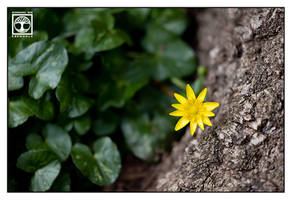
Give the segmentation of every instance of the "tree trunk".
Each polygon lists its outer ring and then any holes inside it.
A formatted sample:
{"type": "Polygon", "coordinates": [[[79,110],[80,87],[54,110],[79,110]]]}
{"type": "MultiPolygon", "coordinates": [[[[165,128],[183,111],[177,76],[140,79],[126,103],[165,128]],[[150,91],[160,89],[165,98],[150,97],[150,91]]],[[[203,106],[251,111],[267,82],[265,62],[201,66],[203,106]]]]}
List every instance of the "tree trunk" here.
{"type": "Polygon", "coordinates": [[[229,9],[222,8],[216,9],[211,8],[192,12],[194,18],[198,22],[197,32],[197,51],[200,63],[208,68],[208,74],[204,84],[208,89],[207,96],[209,101],[215,101],[221,103],[212,122],[213,126],[208,128],[204,132],[198,131],[196,137],[191,137],[188,131],[180,143],[176,144],[171,155],[154,170],[156,176],[146,190],[154,191],[277,191],[284,192],[284,58],[283,54],[284,48],[284,8],[251,8],[229,9]]]}

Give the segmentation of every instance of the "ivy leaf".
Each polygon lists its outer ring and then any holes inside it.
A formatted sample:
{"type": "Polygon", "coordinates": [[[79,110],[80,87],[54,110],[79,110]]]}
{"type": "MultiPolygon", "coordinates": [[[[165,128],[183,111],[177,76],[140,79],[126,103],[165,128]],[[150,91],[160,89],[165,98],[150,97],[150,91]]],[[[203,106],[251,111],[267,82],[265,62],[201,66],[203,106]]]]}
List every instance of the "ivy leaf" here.
{"type": "Polygon", "coordinates": [[[91,126],[91,117],[90,119],[89,115],[86,115],[74,120],[74,127],[76,131],[79,135],[83,135],[87,133],[89,130],[91,126]]]}
{"type": "Polygon", "coordinates": [[[166,139],[168,135],[172,130],[172,125],[171,120],[159,114],[155,114],[155,115],[152,121],[147,114],[145,114],[137,118],[128,118],[122,121],[122,131],[126,141],[130,149],[134,155],[143,160],[148,161],[155,161],[156,152],[165,146],[166,139]]]}
{"type": "Polygon", "coordinates": [[[119,118],[118,117],[115,113],[109,112],[102,112],[104,113],[100,113],[100,118],[99,118],[93,122],[93,130],[97,136],[103,136],[111,134],[115,131],[117,127],[119,122],[119,118]]]}
{"type": "Polygon", "coordinates": [[[40,169],[37,170],[31,180],[31,190],[35,192],[37,191],[39,192],[43,192],[49,190],[59,173],[61,168],[61,164],[59,161],[55,160],[44,167],[40,169]]]}
{"type": "Polygon", "coordinates": [[[99,41],[92,45],[95,52],[99,52],[109,50],[116,48],[120,46],[125,42],[130,40],[128,35],[124,32],[121,30],[111,30],[106,33],[105,34],[99,41]]]}
{"type": "Polygon", "coordinates": [[[94,53],[95,53],[103,51],[107,51],[116,48],[120,46],[124,43],[126,42],[130,43],[130,41],[129,37],[126,33],[121,30],[112,29],[107,31],[108,32],[101,31],[103,32],[98,32],[93,28],[87,28],[79,31],[76,37],[74,45],[76,49],[79,49],[79,51],[87,53],[89,59],[94,53]]]}
{"type": "Polygon", "coordinates": [[[66,67],[68,62],[68,58],[66,49],[62,45],[55,43],[42,41],[40,42],[36,42],[32,44],[18,53],[11,61],[9,67],[11,72],[13,76],[20,77],[31,75],[33,75],[30,81],[29,86],[29,95],[35,99],[39,99],[48,89],[52,89],[56,88],[61,78],[62,74],[66,67]]]}
{"type": "Polygon", "coordinates": [[[69,192],[71,189],[70,184],[71,186],[71,181],[69,173],[65,172],[60,173],[59,175],[54,182],[51,188],[51,191],[56,192],[69,192]]]}
{"type": "Polygon", "coordinates": [[[15,99],[8,102],[8,125],[11,129],[12,128],[16,127],[24,123],[29,117],[34,115],[35,111],[37,110],[37,106],[31,99],[27,98],[20,97],[20,98],[15,99]]]}
{"type": "Polygon", "coordinates": [[[74,164],[80,170],[82,174],[86,177],[93,183],[102,186],[110,185],[116,180],[119,174],[121,167],[121,160],[119,152],[116,146],[109,137],[104,137],[99,139],[94,143],[93,148],[95,152],[93,156],[90,149],[85,145],[78,143],[74,145],[71,152],[71,156],[74,164]]]}
{"type": "Polygon", "coordinates": [[[184,12],[181,8],[164,8],[166,9],[157,8],[153,9],[153,10],[151,14],[154,22],[160,25],[167,30],[178,35],[181,35],[185,30],[187,26],[187,18],[184,12]]]}
{"type": "Polygon", "coordinates": [[[25,48],[31,44],[35,42],[42,41],[46,41],[48,40],[48,36],[47,32],[43,31],[35,31],[34,29],[33,37],[29,38],[21,38],[9,37],[8,40],[8,47],[9,57],[12,58],[20,51],[25,48]]]}
{"type": "Polygon", "coordinates": [[[36,116],[41,119],[46,121],[51,120],[54,116],[54,106],[51,102],[44,98],[40,100],[37,101],[28,97],[24,96],[19,96],[21,97],[16,97],[11,99],[8,103],[8,125],[11,129],[12,128],[16,127],[24,123],[28,118],[32,116],[36,116]]]}
{"type": "Polygon", "coordinates": [[[17,167],[27,172],[34,172],[38,169],[57,159],[57,157],[55,154],[48,150],[44,149],[36,149],[38,150],[33,149],[35,150],[30,150],[20,155],[17,161],[17,167]]]}
{"type": "Polygon", "coordinates": [[[44,149],[46,148],[43,141],[41,136],[35,133],[33,133],[29,134],[26,138],[26,148],[30,150],[35,149],[44,149]]]}
{"type": "Polygon", "coordinates": [[[119,79],[120,80],[116,80],[116,82],[108,82],[107,84],[103,85],[100,91],[100,95],[97,102],[98,104],[98,108],[102,111],[104,111],[110,107],[113,107],[120,108],[124,106],[126,102],[134,96],[136,92],[146,85],[148,81],[147,79],[143,80],[139,82],[136,82],[136,84],[133,84],[127,80],[119,79]]]}
{"type": "Polygon", "coordinates": [[[127,14],[126,19],[122,22],[124,22],[123,25],[127,26],[131,26],[132,30],[133,29],[137,27],[138,28],[143,28],[148,17],[151,11],[151,9],[149,8],[131,8],[127,9],[127,14]],[[130,22],[132,23],[127,23],[130,22]]]}
{"type": "Polygon", "coordinates": [[[100,168],[103,175],[103,184],[105,185],[109,185],[113,183],[117,178],[119,174],[121,167],[121,159],[120,154],[115,143],[113,143],[111,139],[108,137],[103,137],[99,139],[94,142],[93,147],[95,154],[94,152],[94,157],[98,164],[100,168]]]}
{"type": "Polygon", "coordinates": [[[70,153],[72,142],[71,144],[71,139],[68,133],[66,132],[60,127],[56,125],[52,124],[47,124],[44,129],[43,131],[43,135],[45,139],[45,142],[52,151],[63,161],[65,161],[68,157],[70,153]]]}
{"type": "Polygon", "coordinates": [[[68,32],[76,32],[87,27],[90,27],[92,22],[95,21],[99,24],[100,28],[112,28],[114,25],[114,17],[104,8],[76,8],[66,13],[63,19],[65,26],[65,30],[68,32]]]}
{"type": "Polygon", "coordinates": [[[68,74],[65,74],[62,78],[60,83],[56,90],[56,96],[57,98],[60,103],[60,112],[63,113],[67,112],[70,118],[73,118],[81,116],[86,113],[93,104],[94,102],[93,100],[87,97],[82,95],[76,91],[76,89],[72,83],[73,82],[68,74]]]}
{"type": "Polygon", "coordinates": [[[153,54],[150,58],[149,62],[151,62],[154,68],[153,75],[156,80],[164,80],[170,77],[180,77],[188,75],[195,71],[196,67],[196,61],[194,51],[184,42],[180,39],[174,34],[166,30],[160,26],[155,24],[153,24],[148,27],[146,35],[142,41],[142,45],[146,51],[153,54]]]}
{"type": "Polygon", "coordinates": [[[8,68],[8,91],[12,91],[17,90],[22,88],[24,84],[24,81],[22,77],[18,77],[13,75],[10,71],[9,69],[11,68],[8,68]]]}

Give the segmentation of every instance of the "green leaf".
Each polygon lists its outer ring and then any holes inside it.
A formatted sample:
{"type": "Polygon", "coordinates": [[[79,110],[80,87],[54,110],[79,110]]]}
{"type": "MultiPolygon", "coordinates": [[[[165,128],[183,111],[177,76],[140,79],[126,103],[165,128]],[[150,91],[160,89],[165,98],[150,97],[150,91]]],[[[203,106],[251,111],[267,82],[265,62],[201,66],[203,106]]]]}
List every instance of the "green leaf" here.
{"type": "Polygon", "coordinates": [[[35,149],[44,149],[46,148],[43,141],[41,136],[37,134],[33,133],[29,134],[26,138],[26,148],[30,150],[35,149]]]}
{"type": "Polygon", "coordinates": [[[11,68],[8,68],[8,91],[12,91],[17,90],[22,88],[24,84],[23,78],[21,77],[14,76],[10,71],[9,69],[11,68]]]}
{"type": "Polygon", "coordinates": [[[120,46],[124,43],[126,42],[130,43],[130,41],[129,37],[126,33],[121,30],[117,30],[113,29],[106,32],[97,32],[92,28],[87,28],[79,31],[75,39],[75,43],[74,44],[75,48],[82,52],[83,52],[87,53],[88,57],[89,57],[98,52],[111,50],[120,46]]]}
{"type": "Polygon", "coordinates": [[[120,108],[124,106],[126,102],[127,101],[133,97],[136,92],[147,84],[148,80],[142,81],[135,84],[130,83],[126,80],[117,80],[117,82],[108,82],[104,85],[103,86],[100,92],[100,95],[98,99],[98,108],[102,111],[104,111],[109,108],[112,107],[120,108]]]}
{"type": "Polygon", "coordinates": [[[89,115],[86,115],[74,120],[74,127],[76,131],[79,135],[83,135],[87,133],[89,130],[91,126],[91,119],[89,115]]]}
{"type": "Polygon", "coordinates": [[[100,113],[100,117],[98,119],[93,122],[93,130],[97,136],[103,136],[111,134],[115,131],[118,125],[119,121],[119,119],[116,113],[110,112],[102,112],[104,113],[100,113]]]}
{"type": "Polygon", "coordinates": [[[127,17],[125,21],[125,24],[135,27],[136,27],[142,28],[148,17],[150,13],[151,9],[149,8],[131,8],[127,9],[127,17]],[[129,23],[130,22],[132,23],[129,23]]]}
{"type": "Polygon", "coordinates": [[[76,167],[80,170],[82,174],[95,184],[102,186],[110,185],[116,180],[119,174],[121,167],[121,160],[119,152],[115,144],[108,137],[104,137],[97,140],[94,144],[94,149],[95,153],[92,155],[89,148],[85,145],[81,144],[75,144],[72,150],[71,155],[74,163],[76,167]]]}
{"type": "Polygon", "coordinates": [[[36,109],[37,111],[37,105],[34,104],[33,100],[32,100],[29,98],[24,98],[22,97],[17,99],[9,101],[8,104],[8,125],[11,129],[12,128],[16,127],[24,123],[29,117],[34,115],[35,111],[36,109]]]}
{"type": "Polygon", "coordinates": [[[130,84],[135,84],[141,82],[148,82],[150,79],[155,69],[154,65],[156,64],[153,61],[152,56],[143,56],[137,59],[136,59],[126,67],[125,78],[130,84]]]}
{"type": "Polygon", "coordinates": [[[69,192],[71,189],[71,181],[69,173],[65,172],[66,173],[62,172],[64,173],[61,172],[54,182],[51,188],[51,191],[56,192],[69,192]]]}
{"type": "Polygon", "coordinates": [[[43,135],[45,139],[45,142],[52,151],[63,161],[65,161],[68,157],[70,153],[72,142],[71,144],[71,139],[68,133],[66,132],[60,127],[56,125],[52,124],[47,124],[44,129],[43,131],[43,135]]]}
{"type": "Polygon", "coordinates": [[[103,178],[103,185],[109,185],[113,183],[117,178],[119,174],[121,167],[121,159],[120,154],[115,143],[113,143],[111,139],[108,137],[103,137],[99,139],[94,142],[93,146],[94,152],[95,152],[94,157],[98,164],[101,170],[103,178]]]}
{"type": "Polygon", "coordinates": [[[8,47],[9,57],[12,58],[20,51],[28,46],[33,43],[39,41],[46,41],[48,40],[48,36],[47,32],[43,31],[34,31],[33,36],[34,37],[28,38],[30,37],[26,38],[25,37],[21,38],[9,37],[8,42],[8,47]]]}
{"type": "Polygon", "coordinates": [[[112,15],[104,8],[75,8],[77,9],[73,9],[66,13],[63,20],[65,25],[65,30],[68,32],[77,31],[85,28],[91,26],[92,21],[96,21],[105,26],[101,26],[101,28],[112,28],[114,24],[114,19],[112,15]]]}
{"type": "Polygon", "coordinates": [[[11,129],[12,128],[16,127],[24,123],[28,118],[32,116],[36,116],[41,119],[46,121],[51,120],[54,116],[54,106],[52,102],[45,98],[41,98],[43,99],[37,101],[28,97],[22,96],[20,97],[16,97],[11,99],[8,103],[8,125],[11,129]]]}
{"type": "Polygon", "coordinates": [[[191,86],[193,89],[196,95],[197,97],[202,90],[203,88],[203,82],[204,78],[203,76],[199,76],[191,85],[191,86]]]}
{"type": "Polygon", "coordinates": [[[35,192],[37,191],[39,192],[43,192],[49,190],[59,173],[61,168],[61,164],[59,161],[55,160],[44,167],[40,169],[37,170],[31,180],[31,190],[35,192]]]}
{"type": "Polygon", "coordinates": [[[57,159],[57,157],[55,154],[48,150],[42,149],[38,149],[36,150],[30,150],[20,155],[17,161],[17,167],[27,172],[34,172],[38,169],[57,159]]]}
{"type": "Polygon", "coordinates": [[[151,15],[153,19],[154,22],[160,25],[167,30],[178,35],[181,35],[185,30],[187,26],[187,19],[186,15],[183,10],[184,9],[178,8],[154,8],[152,11],[151,15]]]}
{"type": "Polygon", "coordinates": [[[62,78],[60,83],[56,90],[56,96],[58,100],[60,103],[60,112],[63,113],[68,113],[69,117],[73,118],[81,116],[86,113],[93,104],[94,102],[93,100],[87,97],[82,95],[78,92],[74,86],[74,82],[68,74],[65,74],[62,78]]]}
{"type": "Polygon", "coordinates": [[[50,42],[41,41],[34,43],[21,51],[11,60],[9,67],[11,72],[13,76],[20,77],[31,75],[33,75],[30,81],[29,86],[29,95],[35,99],[39,99],[48,89],[52,89],[56,88],[61,78],[62,74],[66,67],[68,62],[68,58],[66,49],[62,45],[50,42]]]}
{"type": "Polygon", "coordinates": [[[135,118],[128,118],[122,121],[122,131],[126,141],[130,149],[134,155],[143,160],[150,161],[156,161],[155,156],[157,151],[165,146],[166,141],[168,136],[172,131],[172,124],[171,120],[164,116],[155,113],[153,120],[150,120],[149,116],[144,114],[135,118]]]}
{"type": "Polygon", "coordinates": [[[43,120],[45,121],[49,121],[53,119],[54,115],[54,106],[53,101],[52,103],[50,96],[49,98],[45,97],[37,101],[39,102],[37,112],[36,110],[35,114],[38,118],[43,120]]]}
{"type": "Polygon", "coordinates": [[[150,62],[154,69],[153,74],[154,78],[158,80],[163,80],[170,77],[180,77],[184,76],[189,75],[195,71],[196,67],[196,61],[194,51],[184,42],[180,39],[174,34],[166,30],[160,26],[152,24],[147,30],[146,36],[142,41],[142,45],[146,51],[153,54],[151,57],[148,57],[148,62],[150,62]]]}
{"type": "Polygon", "coordinates": [[[81,116],[87,112],[92,105],[93,104],[93,100],[88,98],[84,96],[76,96],[72,98],[72,102],[71,106],[72,106],[70,110],[69,108],[69,117],[71,117],[72,118],[81,116]]]}
{"type": "Polygon", "coordinates": [[[127,34],[124,32],[120,30],[111,30],[107,32],[97,43],[93,44],[93,48],[95,52],[99,52],[113,49],[118,47],[128,40],[129,40],[127,34]]]}

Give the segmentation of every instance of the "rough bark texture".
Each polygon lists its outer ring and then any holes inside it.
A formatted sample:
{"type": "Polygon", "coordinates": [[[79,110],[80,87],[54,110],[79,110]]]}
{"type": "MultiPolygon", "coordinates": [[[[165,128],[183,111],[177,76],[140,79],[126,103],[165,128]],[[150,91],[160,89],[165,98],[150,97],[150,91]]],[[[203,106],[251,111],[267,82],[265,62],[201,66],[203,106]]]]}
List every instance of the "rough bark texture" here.
{"type": "Polygon", "coordinates": [[[191,138],[187,132],[181,143],[176,145],[171,155],[159,166],[155,170],[155,179],[151,179],[152,183],[144,189],[160,191],[284,191],[284,60],[283,54],[284,48],[284,9],[280,8],[256,9],[251,8],[243,9],[221,9],[208,9],[193,13],[198,25],[197,42],[197,51],[201,64],[208,67],[209,71],[205,84],[208,89],[208,101],[215,101],[221,103],[216,116],[212,122],[213,126],[208,128],[203,132],[198,132],[196,138],[191,138]]]}

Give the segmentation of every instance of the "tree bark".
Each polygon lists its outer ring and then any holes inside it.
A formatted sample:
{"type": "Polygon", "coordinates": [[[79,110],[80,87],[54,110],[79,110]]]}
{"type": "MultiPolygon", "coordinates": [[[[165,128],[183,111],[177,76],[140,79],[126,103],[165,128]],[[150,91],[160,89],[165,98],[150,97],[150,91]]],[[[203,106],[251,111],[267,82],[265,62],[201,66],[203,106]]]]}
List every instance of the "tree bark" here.
{"type": "Polygon", "coordinates": [[[155,170],[156,177],[146,189],[152,191],[274,191],[284,192],[284,186],[284,55],[284,8],[242,8],[238,9],[211,8],[204,10],[193,11],[193,17],[198,22],[197,33],[197,51],[200,63],[208,68],[208,74],[204,85],[208,88],[207,96],[209,101],[215,101],[221,103],[212,122],[213,126],[208,128],[203,132],[199,131],[195,137],[191,137],[188,131],[180,143],[176,144],[171,155],[159,166],[155,170]]]}

